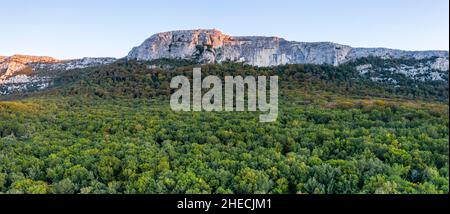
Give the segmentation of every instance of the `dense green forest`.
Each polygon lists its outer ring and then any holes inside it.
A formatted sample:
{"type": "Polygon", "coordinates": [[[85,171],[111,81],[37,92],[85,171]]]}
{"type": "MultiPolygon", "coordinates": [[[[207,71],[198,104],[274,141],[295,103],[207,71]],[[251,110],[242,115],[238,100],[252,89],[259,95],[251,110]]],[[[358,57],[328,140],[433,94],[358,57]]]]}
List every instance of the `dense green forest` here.
{"type": "MultiPolygon", "coordinates": [[[[7,193],[278,193],[449,193],[449,139],[448,82],[440,81],[430,83],[403,79],[396,86],[374,82],[356,72],[354,64],[350,63],[337,67],[322,65],[288,65],[271,68],[261,68],[235,63],[201,65],[203,74],[222,75],[279,75],[280,81],[278,121],[271,123],[260,123],[258,119],[259,112],[174,112],[169,108],[170,78],[182,74],[190,76],[195,63],[187,61],[159,60],[151,62],[142,62],[121,60],[110,65],[67,72],[55,81],[54,87],[48,90],[20,96],[4,97],[5,101],[0,101],[0,192],[7,193]]],[[[378,59],[367,58],[372,63],[387,63],[378,59]]]]}

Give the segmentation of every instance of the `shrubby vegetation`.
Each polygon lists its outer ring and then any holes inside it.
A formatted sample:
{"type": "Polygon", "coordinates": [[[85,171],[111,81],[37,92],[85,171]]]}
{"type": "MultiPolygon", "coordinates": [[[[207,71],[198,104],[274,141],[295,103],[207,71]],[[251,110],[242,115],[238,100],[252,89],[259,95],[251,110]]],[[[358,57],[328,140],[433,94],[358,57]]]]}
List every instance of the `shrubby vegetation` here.
{"type": "Polygon", "coordinates": [[[259,123],[258,112],[174,112],[170,110],[168,98],[171,91],[168,85],[172,76],[182,74],[191,75],[193,63],[162,60],[155,64],[130,61],[122,61],[112,65],[70,72],[56,82],[54,89],[19,100],[0,102],[0,192],[7,193],[302,193],[448,193],[449,173],[449,129],[448,94],[437,91],[449,86],[436,84],[434,89],[421,90],[414,87],[402,86],[394,90],[387,86],[367,81],[348,64],[340,67],[307,65],[289,65],[268,69],[232,63],[202,66],[203,73],[219,75],[243,75],[278,74],[280,78],[280,109],[277,123],[259,123]]]}
{"type": "MultiPolygon", "coordinates": [[[[216,75],[220,77],[228,75],[278,75],[280,79],[280,88],[288,90],[319,91],[331,92],[345,96],[395,98],[416,99],[448,103],[448,81],[419,81],[411,79],[402,74],[396,75],[397,84],[395,85],[373,81],[367,76],[361,75],[355,70],[356,65],[370,63],[376,66],[385,65],[390,66],[398,64],[412,64],[408,59],[396,59],[384,60],[377,58],[364,58],[337,67],[329,65],[312,65],[306,64],[277,66],[272,68],[258,67],[236,63],[230,63],[202,65],[202,71],[204,75],[216,75]]],[[[181,61],[162,59],[150,62],[143,62],[122,60],[111,65],[67,72],[56,80],[55,86],[63,87],[55,93],[63,93],[67,95],[86,94],[86,93],[105,98],[110,97],[145,98],[165,95],[172,93],[169,87],[171,78],[178,75],[192,76],[192,67],[201,66],[186,60],[181,61]]]]}

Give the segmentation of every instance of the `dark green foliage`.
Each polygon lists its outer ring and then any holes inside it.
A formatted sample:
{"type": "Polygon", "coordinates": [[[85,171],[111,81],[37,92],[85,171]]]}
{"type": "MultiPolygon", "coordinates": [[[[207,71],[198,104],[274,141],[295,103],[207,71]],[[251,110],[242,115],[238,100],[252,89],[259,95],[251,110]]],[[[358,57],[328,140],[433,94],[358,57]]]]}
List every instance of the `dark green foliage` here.
{"type": "Polygon", "coordinates": [[[37,96],[18,101],[0,102],[0,192],[9,193],[270,193],[448,193],[449,172],[448,107],[446,103],[429,101],[447,99],[445,95],[427,96],[423,90],[415,92],[405,86],[404,91],[390,91],[388,86],[367,81],[345,65],[340,67],[308,65],[290,65],[271,68],[260,68],[234,63],[202,66],[203,74],[226,75],[267,75],[278,74],[280,78],[280,107],[278,120],[273,123],[259,123],[258,118],[259,112],[174,112],[170,110],[168,98],[171,92],[168,84],[173,76],[183,74],[190,76],[194,65],[187,62],[164,60],[146,63],[124,60],[111,65],[71,72],[56,81],[56,87],[37,96]],[[420,98],[424,101],[407,99],[412,97],[420,98]]]}
{"type": "MultiPolygon", "coordinates": [[[[201,65],[203,75],[216,75],[220,77],[228,75],[234,76],[239,75],[278,75],[280,79],[280,87],[287,90],[294,89],[300,89],[308,91],[326,91],[346,96],[398,98],[417,99],[439,101],[448,103],[448,74],[447,81],[424,81],[414,80],[401,74],[385,74],[396,80],[397,84],[378,82],[371,80],[371,75],[362,75],[356,71],[355,66],[360,64],[371,63],[374,67],[384,65],[389,67],[400,63],[408,65],[414,62],[404,59],[393,59],[387,60],[369,57],[335,67],[330,65],[287,65],[270,68],[256,67],[236,63],[226,62],[221,65],[215,64],[201,65]]],[[[149,62],[145,62],[121,60],[110,65],[68,72],[55,80],[54,86],[64,88],[63,92],[68,95],[79,94],[89,94],[100,97],[114,97],[145,98],[171,94],[169,86],[171,78],[178,75],[192,76],[192,67],[201,66],[187,60],[177,60],[161,59],[149,62]]]]}

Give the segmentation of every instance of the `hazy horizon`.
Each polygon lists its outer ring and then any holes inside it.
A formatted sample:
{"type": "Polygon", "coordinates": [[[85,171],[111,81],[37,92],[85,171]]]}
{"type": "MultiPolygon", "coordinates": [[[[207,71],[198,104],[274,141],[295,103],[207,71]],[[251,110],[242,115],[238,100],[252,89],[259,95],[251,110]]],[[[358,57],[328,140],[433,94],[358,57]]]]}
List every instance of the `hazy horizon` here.
{"type": "Polygon", "coordinates": [[[20,0],[3,2],[1,6],[8,9],[0,13],[1,20],[7,20],[3,25],[4,32],[0,41],[0,55],[5,56],[16,54],[49,56],[61,59],[88,57],[124,57],[134,47],[139,45],[146,39],[156,33],[177,30],[206,29],[217,29],[230,36],[277,36],[291,41],[308,42],[332,42],[354,47],[375,48],[379,47],[406,50],[449,50],[449,2],[445,0],[426,1],[422,0],[407,0],[364,2],[353,0],[331,1],[324,0],[314,1],[250,1],[242,2],[234,0],[214,5],[205,0],[199,0],[194,3],[179,1],[153,2],[136,0],[124,2],[103,0],[93,1],[82,0],[77,2],[44,0],[40,1],[20,0]]]}

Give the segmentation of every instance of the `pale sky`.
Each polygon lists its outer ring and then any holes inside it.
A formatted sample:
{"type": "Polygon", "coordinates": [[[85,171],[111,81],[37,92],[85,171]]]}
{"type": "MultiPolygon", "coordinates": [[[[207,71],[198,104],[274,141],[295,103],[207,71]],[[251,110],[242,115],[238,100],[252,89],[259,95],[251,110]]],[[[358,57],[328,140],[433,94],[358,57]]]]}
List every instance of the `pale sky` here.
{"type": "Polygon", "coordinates": [[[329,41],[359,47],[383,47],[410,50],[449,50],[449,0],[290,0],[228,0],[224,1],[212,0],[160,0],[156,1],[144,0],[19,0],[0,0],[0,21],[1,19],[0,55],[22,54],[51,56],[62,59],[66,58],[95,57],[123,57],[135,46],[139,45],[152,34],[165,31],[205,28],[216,28],[227,34],[237,36],[254,35],[282,37],[289,40],[310,42],[321,41],[329,41]]]}

